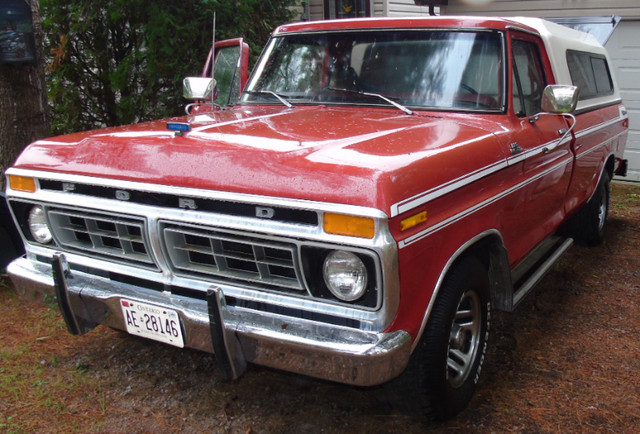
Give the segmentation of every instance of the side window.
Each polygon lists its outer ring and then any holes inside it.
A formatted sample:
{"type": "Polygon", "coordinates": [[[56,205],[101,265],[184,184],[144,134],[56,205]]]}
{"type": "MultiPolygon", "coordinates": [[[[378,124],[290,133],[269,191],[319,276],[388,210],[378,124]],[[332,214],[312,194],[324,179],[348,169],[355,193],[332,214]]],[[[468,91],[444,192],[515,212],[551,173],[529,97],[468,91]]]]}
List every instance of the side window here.
{"type": "Polygon", "coordinates": [[[604,95],[612,93],[613,89],[613,86],[608,66],[605,58],[595,57],[591,57],[592,68],[593,68],[598,95],[604,95]]]}
{"type": "Polygon", "coordinates": [[[542,95],[546,82],[538,50],[536,44],[531,42],[520,40],[512,40],[513,60],[513,104],[515,112],[519,116],[529,116],[540,112],[542,95]]]}
{"type": "Polygon", "coordinates": [[[233,105],[237,103],[248,79],[249,47],[241,38],[235,38],[215,42],[214,49],[210,51],[201,74],[201,78],[211,77],[212,69],[211,65],[212,57],[215,59],[214,76],[216,83],[216,91],[215,100],[218,105],[233,105]]]}
{"type": "Polygon", "coordinates": [[[520,94],[519,87],[517,84],[516,72],[514,67],[513,72],[513,105],[514,111],[517,116],[524,116],[525,114],[521,96],[520,94]]]}
{"type": "Polygon", "coordinates": [[[579,86],[580,95],[578,99],[583,100],[608,95],[613,92],[613,85],[608,65],[605,57],[600,55],[569,50],[567,53],[567,61],[573,85],[579,86]]]}
{"type": "Polygon", "coordinates": [[[218,94],[216,100],[219,104],[226,105],[232,105],[238,102],[238,95],[239,79],[237,75],[237,66],[240,55],[240,46],[231,46],[225,47],[219,50],[216,57],[214,73],[218,89],[218,94]]]}

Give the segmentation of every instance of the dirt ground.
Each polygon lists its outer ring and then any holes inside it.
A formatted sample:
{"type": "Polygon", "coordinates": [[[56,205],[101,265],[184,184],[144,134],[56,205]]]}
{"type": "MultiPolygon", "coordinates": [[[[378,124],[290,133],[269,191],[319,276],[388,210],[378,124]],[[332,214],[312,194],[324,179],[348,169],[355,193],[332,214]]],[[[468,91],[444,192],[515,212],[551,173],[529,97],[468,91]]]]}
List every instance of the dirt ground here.
{"type": "Polygon", "coordinates": [[[492,324],[492,346],[479,389],[469,407],[455,419],[440,425],[410,418],[391,409],[381,388],[355,388],[253,366],[235,382],[223,382],[216,371],[212,356],[139,339],[102,327],[78,338],[68,334],[57,310],[20,301],[5,278],[0,288],[0,432],[61,431],[141,432],[162,431],[254,433],[347,432],[361,433],[476,432],[636,432],[640,423],[640,185],[614,183],[609,230],[605,244],[597,248],[573,247],[514,314],[494,314],[492,324]]]}

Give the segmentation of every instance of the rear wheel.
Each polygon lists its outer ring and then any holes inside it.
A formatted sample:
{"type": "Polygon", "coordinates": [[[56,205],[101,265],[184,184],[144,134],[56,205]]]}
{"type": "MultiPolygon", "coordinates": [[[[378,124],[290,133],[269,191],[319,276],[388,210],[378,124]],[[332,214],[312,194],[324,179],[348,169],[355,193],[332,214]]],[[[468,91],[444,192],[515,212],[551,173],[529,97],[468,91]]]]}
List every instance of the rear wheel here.
{"type": "Polygon", "coordinates": [[[576,229],[575,238],[578,243],[593,246],[599,245],[603,243],[606,235],[608,219],[610,194],[610,179],[606,170],[602,175],[601,179],[592,198],[587,203],[577,216],[575,223],[576,229]]]}
{"type": "Polygon", "coordinates": [[[479,260],[474,257],[466,257],[452,267],[444,282],[432,311],[422,338],[417,346],[406,370],[402,375],[387,386],[391,398],[399,409],[415,416],[425,416],[434,420],[445,420],[455,415],[464,409],[472,397],[479,378],[487,346],[490,310],[489,293],[489,283],[487,272],[479,260]]]}

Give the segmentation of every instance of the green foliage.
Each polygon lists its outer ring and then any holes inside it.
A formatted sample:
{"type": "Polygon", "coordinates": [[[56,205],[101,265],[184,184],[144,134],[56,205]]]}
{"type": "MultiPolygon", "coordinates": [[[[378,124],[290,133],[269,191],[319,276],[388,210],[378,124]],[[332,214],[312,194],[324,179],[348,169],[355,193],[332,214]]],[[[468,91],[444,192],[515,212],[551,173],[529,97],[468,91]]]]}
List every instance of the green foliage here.
{"type": "Polygon", "coordinates": [[[47,77],[53,121],[52,131],[57,134],[131,123],[170,116],[182,113],[185,102],[182,97],[181,80],[187,75],[200,75],[212,42],[212,16],[216,12],[216,40],[242,36],[251,47],[252,61],[256,58],[274,27],[291,19],[292,15],[290,8],[297,0],[183,0],[179,2],[166,0],[106,0],[99,2],[80,0],[41,0],[40,4],[45,36],[45,53],[50,56],[47,77]]]}

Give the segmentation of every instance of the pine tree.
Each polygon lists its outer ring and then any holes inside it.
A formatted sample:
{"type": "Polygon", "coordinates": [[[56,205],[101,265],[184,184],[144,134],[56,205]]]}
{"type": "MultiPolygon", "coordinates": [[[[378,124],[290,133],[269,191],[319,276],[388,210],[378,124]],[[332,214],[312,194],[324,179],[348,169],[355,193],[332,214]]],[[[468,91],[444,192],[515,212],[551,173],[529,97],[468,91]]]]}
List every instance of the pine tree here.
{"type": "MultiPolygon", "coordinates": [[[[0,170],[3,176],[5,170],[10,166],[24,147],[34,140],[48,136],[50,132],[50,119],[44,75],[44,65],[42,47],[42,31],[39,13],[39,5],[37,0],[14,0],[1,2],[5,11],[13,7],[23,7],[27,5],[32,9],[33,29],[35,45],[28,48],[35,49],[35,61],[18,64],[0,63],[0,170]]],[[[20,33],[9,33],[9,30],[16,30],[5,18],[4,23],[0,22],[0,36],[5,42],[1,46],[5,53],[10,47],[6,41],[8,37],[13,36],[24,39],[25,29],[23,24],[20,33]]],[[[4,175],[0,180],[0,187],[4,187],[4,175]]],[[[29,45],[29,41],[19,40],[20,44],[29,45]]]]}
{"type": "Polygon", "coordinates": [[[200,75],[212,42],[212,18],[216,12],[216,40],[243,36],[251,48],[254,60],[274,27],[293,18],[291,6],[297,0],[153,0],[106,0],[98,2],[82,0],[41,0],[43,24],[47,38],[46,50],[54,55],[48,69],[49,96],[52,102],[54,133],[64,133],[125,124],[166,117],[183,113],[182,79],[187,76],[200,75]]]}

